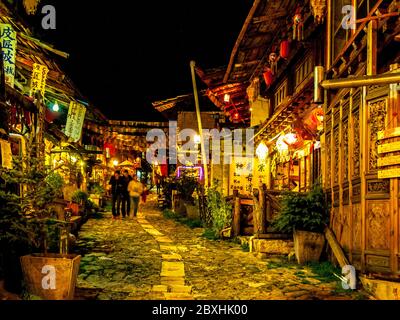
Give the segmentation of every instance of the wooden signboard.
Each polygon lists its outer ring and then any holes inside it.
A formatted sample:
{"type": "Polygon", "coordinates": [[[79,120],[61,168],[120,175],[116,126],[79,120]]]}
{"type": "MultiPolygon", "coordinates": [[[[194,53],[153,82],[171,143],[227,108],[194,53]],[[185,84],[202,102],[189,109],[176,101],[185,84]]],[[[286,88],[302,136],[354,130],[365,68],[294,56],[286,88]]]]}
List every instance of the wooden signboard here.
{"type": "Polygon", "coordinates": [[[393,168],[395,169],[390,169],[382,170],[378,171],[378,179],[385,179],[396,178],[400,177],[400,168],[393,168]]]}
{"type": "Polygon", "coordinates": [[[378,166],[381,167],[385,167],[395,165],[399,165],[400,163],[400,155],[398,155],[394,156],[382,157],[383,158],[378,159],[378,166]]]}
{"type": "Polygon", "coordinates": [[[400,141],[396,142],[394,142],[385,144],[378,146],[378,154],[381,154],[393,152],[400,151],[400,141]]]}
{"type": "Polygon", "coordinates": [[[400,127],[396,127],[396,128],[389,129],[382,131],[378,132],[378,140],[382,140],[391,138],[400,137],[400,127]]]}

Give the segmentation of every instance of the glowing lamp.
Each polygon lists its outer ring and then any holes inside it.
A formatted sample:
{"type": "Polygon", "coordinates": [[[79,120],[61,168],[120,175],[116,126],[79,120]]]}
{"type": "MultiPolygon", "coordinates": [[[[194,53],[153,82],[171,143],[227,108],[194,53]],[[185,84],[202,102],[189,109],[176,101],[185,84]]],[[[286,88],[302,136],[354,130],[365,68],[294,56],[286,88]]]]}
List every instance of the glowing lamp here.
{"type": "Polygon", "coordinates": [[[224,97],[224,102],[229,103],[230,101],[230,95],[229,94],[225,94],[224,97]]]}
{"type": "Polygon", "coordinates": [[[278,139],[276,145],[277,148],[279,152],[279,153],[283,154],[282,153],[288,152],[288,148],[289,148],[287,144],[284,141],[285,136],[283,135],[281,135],[278,139]]]}
{"type": "Polygon", "coordinates": [[[297,134],[293,133],[289,133],[285,135],[283,140],[284,142],[285,143],[290,146],[298,142],[298,139],[297,134]]]}
{"type": "Polygon", "coordinates": [[[257,148],[256,150],[256,154],[259,159],[263,161],[267,158],[269,150],[267,146],[262,142],[261,142],[257,148]]]}
{"type": "Polygon", "coordinates": [[[118,160],[114,160],[113,163],[114,166],[118,166],[119,163],[118,160]]]}
{"type": "Polygon", "coordinates": [[[283,59],[287,59],[289,56],[289,41],[287,40],[283,40],[280,45],[280,55],[283,59]]]}
{"type": "Polygon", "coordinates": [[[71,160],[72,163],[76,163],[77,161],[77,159],[74,155],[73,157],[72,155],[71,160]]]}
{"type": "Polygon", "coordinates": [[[201,137],[199,135],[195,135],[194,138],[194,143],[198,145],[199,144],[201,143],[201,137]]]}
{"type": "Polygon", "coordinates": [[[58,104],[59,103],[55,102],[52,108],[53,111],[55,112],[59,112],[60,109],[58,104]]]}

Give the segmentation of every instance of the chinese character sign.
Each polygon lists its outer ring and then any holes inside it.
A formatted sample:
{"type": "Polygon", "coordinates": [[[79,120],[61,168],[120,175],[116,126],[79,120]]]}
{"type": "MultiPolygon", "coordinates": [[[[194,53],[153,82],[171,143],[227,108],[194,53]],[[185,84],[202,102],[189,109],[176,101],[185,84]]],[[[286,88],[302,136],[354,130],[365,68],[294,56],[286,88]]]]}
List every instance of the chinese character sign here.
{"type": "Polygon", "coordinates": [[[34,63],[33,65],[31,83],[31,87],[30,96],[33,97],[36,92],[39,91],[43,98],[45,91],[47,76],[49,70],[46,66],[34,63]]]}
{"type": "Polygon", "coordinates": [[[78,142],[80,140],[84,121],[86,112],[86,108],[82,105],[74,101],[71,101],[67,118],[67,122],[65,130],[65,134],[74,142],[78,142]]]}
{"type": "Polygon", "coordinates": [[[234,160],[230,166],[230,189],[229,194],[232,194],[234,190],[238,190],[240,194],[252,194],[253,166],[253,159],[245,157],[234,157],[234,160]]]}
{"type": "Polygon", "coordinates": [[[6,85],[7,84],[12,87],[14,87],[15,66],[16,52],[17,41],[16,37],[16,33],[9,24],[0,24],[0,42],[2,50],[4,69],[6,85]]]}

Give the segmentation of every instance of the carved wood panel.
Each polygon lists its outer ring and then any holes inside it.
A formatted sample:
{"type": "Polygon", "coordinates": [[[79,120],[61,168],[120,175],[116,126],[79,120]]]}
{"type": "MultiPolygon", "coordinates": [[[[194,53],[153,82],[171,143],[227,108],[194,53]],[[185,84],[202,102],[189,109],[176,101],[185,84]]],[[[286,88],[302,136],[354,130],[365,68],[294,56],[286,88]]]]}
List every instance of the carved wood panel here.
{"type": "Polygon", "coordinates": [[[341,218],[341,226],[342,230],[341,245],[344,250],[348,252],[350,249],[350,234],[351,230],[350,219],[350,207],[348,206],[343,206],[341,218]]]}
{"type": "Polygon", "coordinates": [[[362,225],[361,208],[361,204],[357,203],[359,204],[353,204],[352,209],[352,243],[353,251],[361,251],[362,247],[362,225]]]}
{"type": "Polygon", "coordinates": [[[352,164],[353,170],[352,174],[353,178],[358,178],[360,175],[360,169],[361,165],[360,158],[360,113],[358,108],[353,114],[353,145],[352,164]]]}
{"type": "Polygon", "coordinates": [[[335,174],[334,175],[334,185],[338,185],[340,180],[339,179],[339,167],[341,162],[340,159],[340,136],[339,127],[337,127],[334,129],[333,136],[334,134],[334,139],[333,144],[334,142],[333,151],[334,149],[334,154],[333,159],[334,157],[333,169],[335,174]]]}
{"type": "Polygon", "coordinates": [[[366,223],[367,245],[367,250],[390,250],[390,205],[389,201],[377,201],[371,200],[367,202],[366,223]]]}
{"type": "Polygon", "coordinates": [[[331,135],[329,132],[326,137],[326,182],[327,188],[330,188],[331,186],[331,135]]]}
{"type": "Polygon", "coordinates": [[[387,102],[386,98],[382,98],[382,99],[370,102],[368,103],[369,108],[368,129],[369,133],[368,138],[369,147],[368,164],[369,172],[373,172],[377,170],[377,166],[378,154],[377,150],[380,143],[377,138],[378,132],[385,129],[385,125],[387,114],[387,102]]]}
{"type": "Polygon", "coordinates": [[[344,182],[347,182],[349,177],[349,165],[348,167],[349,161],[349,149],[348,130],[348,120],[346,119],[343,123],[342,129],[343,137],[343,176],[344,182]]]}

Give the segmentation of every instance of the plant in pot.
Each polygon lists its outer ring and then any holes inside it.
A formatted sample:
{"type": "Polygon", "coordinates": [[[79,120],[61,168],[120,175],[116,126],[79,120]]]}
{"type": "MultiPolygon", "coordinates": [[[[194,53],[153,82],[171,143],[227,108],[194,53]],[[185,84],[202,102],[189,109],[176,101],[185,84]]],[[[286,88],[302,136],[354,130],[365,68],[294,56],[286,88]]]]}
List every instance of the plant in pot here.
{"type": "Polygon", "coordinates": [[[185,212],[188,217],[192,219],[199,219],[199,209],[195,202],[193,195],[198,187],[198,182],[197,178],[186,175],[182,175],[177,181],[176,187],[179,194],[182,202],[182,206],[185,208],[185,212]]]}
{"type": "Polygon", "coordinates": [[[7,257],[11,258],[15,269],[21,270],[24,277],[27,291],[32,295],[51,300],[73,299],[77,274],[81,257],[76,255],[58,254],[50,253],[49,249],[54,241],[55,233],[58,227],[56,218],[51,208],[51,204],[54,200],[58,191],[49,181],[48,177],[51,172],[45,168],[43,161],[39,160],[32,151],[36,149],[33,145],[27,143],[27,154],[13,159],[13,169],[0,168],[0,179],[4,186],[0,191],[0,201],[2,205],[2,213],[0,217],[0,241],[2,248],[6,250],[7,257]],[[17,246],[21,250],[14,250],[17,246]],[[20,264],[16,262],[20,259],[20,264]]]}
{"type": "Polygon", "coordinates": [[[92,187],[91,189],[90,198],[98,207],[101,207],[102,203],[101,202],[102,197],[104,196],[105,192],[104,188],[97,183],[95,183],[92,187]]]}
{"type": "Polygon", "coordinates": [[[326,226],[329,222],[329,216],[323,191],[321,187],[317,184],[311,191],[306,194],[302,194],[293,192],[289,192],[284,195],[281,201],[281,211],[273,223],[273,226],[277,231],[285,233],[293,233],[296,258],[299,264],[315,261],[319,261],[325,242],[323,231],[326,226]]]}

